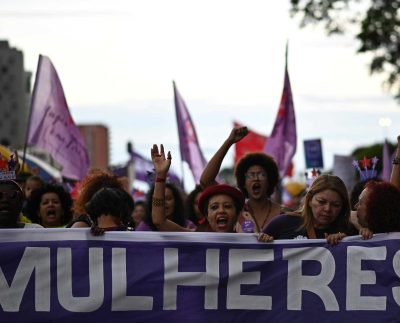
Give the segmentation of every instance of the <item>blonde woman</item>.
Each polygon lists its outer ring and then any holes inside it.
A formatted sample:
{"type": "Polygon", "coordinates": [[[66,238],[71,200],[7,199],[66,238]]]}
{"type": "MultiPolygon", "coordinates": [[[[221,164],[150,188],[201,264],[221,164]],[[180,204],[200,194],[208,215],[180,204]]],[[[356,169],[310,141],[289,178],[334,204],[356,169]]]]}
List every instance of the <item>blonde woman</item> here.
{"type": "Polygon", "coordinates": [[[358,233],[354,227],[349,223],[350,213],[350,204],[347,190],[343,182],[339,177],[331,175],[320,175],[312,184],[304,199],[303,203],[299,210],[295,212],[280,215],[274,218],[265,229],[264,232],[275,239],[328,239],[329,242],[335,244],[346,235],[357,235],[358,233]]]}

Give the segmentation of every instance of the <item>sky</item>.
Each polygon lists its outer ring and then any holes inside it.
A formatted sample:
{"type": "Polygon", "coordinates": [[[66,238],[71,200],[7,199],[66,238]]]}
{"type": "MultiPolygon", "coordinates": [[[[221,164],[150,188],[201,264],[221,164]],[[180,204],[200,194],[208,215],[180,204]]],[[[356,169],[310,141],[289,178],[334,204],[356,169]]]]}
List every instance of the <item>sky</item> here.
{"type": "MultiPolygon", "coordinates": [[[[178,174],[182,173],[174,106],[172,81],[174,80],[189,109],[205,157],[209,160],[231,131],[233,121],[237,121],[260,133],[267,135],[272,131],[283,87],[285,43],[289,41],[288,67],[291,80],[296,117],[298,142],[294,162],[296,174],[303,174],[305,168],[303,140],[321,138],[325,170],[332,167],[334,155],[349,155],[356,147],[381,142],[385,136],[394,143],[400,128],[400,106],[382,86],[383,76],[370,76],[368,65],[371,56],[355,54],[359,45],[352,35],[328,37],[320,27],[299,28],[299,21],[289,16],[289,1],[241,0],[167,0],[56,0],[2,0],[0,15],[0,38],[8,40],[11,46],[23,51],[25,68],[33,73],[32,84],[34,79],[39,54],[48,56],[52,61],[60,77],[71,113],[77,124],[102,123],[110,128],[111,162],[115,164],[127,162],[126,144],[130,140],[138,152],[148,157],[152,143],[163,143],[173,156],[173,168],[178,174]],[[390,127],[382,127],[378,121],[383,118],[391,118],[390,127]]],[[[183,165],[186,190],[195,186],[189,169],[183,165]]],[[[233,151],[232,147],[224,161],[223,167],[233,166],[233,151]]]]}

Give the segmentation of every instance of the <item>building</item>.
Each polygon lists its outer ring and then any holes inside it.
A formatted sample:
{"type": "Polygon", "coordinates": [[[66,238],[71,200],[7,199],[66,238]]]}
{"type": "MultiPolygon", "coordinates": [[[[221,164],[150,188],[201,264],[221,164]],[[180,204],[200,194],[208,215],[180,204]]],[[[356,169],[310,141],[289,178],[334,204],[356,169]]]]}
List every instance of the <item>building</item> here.
{"type": "Polygon", "coordinates": [[[90,168],[96,168],[107,169],[109,162],[109,134],[108,129],[106,126],[98,124],[91,125],[77,125],[86,143],[88,151],[90,163],[90,168]]]}
{"type": "Polygon", "coordinates": [[[19,50],[10,47],[8,41],[4,40],[0,40],[0,128],[0,143],[12,147],[16,149],[24,147],[30,103],[31,73],[24,71],[23,53],[19,50]]]}

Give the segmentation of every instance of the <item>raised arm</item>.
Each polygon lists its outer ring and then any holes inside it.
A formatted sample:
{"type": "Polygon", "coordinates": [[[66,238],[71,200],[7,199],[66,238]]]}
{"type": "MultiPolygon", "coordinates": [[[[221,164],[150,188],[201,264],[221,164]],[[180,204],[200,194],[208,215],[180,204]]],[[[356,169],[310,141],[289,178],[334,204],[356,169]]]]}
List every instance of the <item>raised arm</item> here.
{"type": "Polygon", "coordinates": [[[233,128],[229,136],[211,159],[207,164],[201,176],[200,181],[200,185],[204,188],[210,185],[216,184],[216,178],[218,174],[221,167],[222,162],[228,151],[231,146],[245,137],[248,133],[247,127],[241,127],[237,128],[233,128]]]}
{"type": "Polygon", "coordinates": [[[151,156],[153,163],[156,175],[154,191],[151,203],[152,203],[152,219],[153,223],[159,231],[191,231],[167,219],[165,215],[165,185],[166,179],[171,163],[171,154],[169,151],[166,159],[163,145],[160,145],[160,151],[157,145],[153,145],[153,147],[151,150],[151,156]]]}
{"type": "Polygon", "coordinates": [[[400,144],[400,134],[397,138],[397,145],[395,157],[393,161],[391,176],[390,178],[390,182],[399,189],[400,189],[400,144]]]}

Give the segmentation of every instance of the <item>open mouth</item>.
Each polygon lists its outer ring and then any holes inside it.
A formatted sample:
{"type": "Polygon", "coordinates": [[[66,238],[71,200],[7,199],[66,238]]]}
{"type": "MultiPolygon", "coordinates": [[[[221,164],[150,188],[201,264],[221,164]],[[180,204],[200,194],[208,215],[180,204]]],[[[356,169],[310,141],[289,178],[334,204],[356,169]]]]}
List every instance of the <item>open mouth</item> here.
{"type": "Polygon", "coordinates": [[[261,193],[261,184],[257,182],[255,183],[251,186],[251,189],[253,193],[254,194],[256,195],[261,193]]]}
{"type": "Polygon", "coordinates": [[[56,218],[56,211],[52,209],[51,210],[47,210],[47,215],[46,213],[47,218],[54,219],[56,218]]]}
{"type": "Polygon", "coordinates": [[[220,216],[216,219],[216,221],[218,230],[220,230],[222,231],[227,229],[228,223],[228,217],[227,217],[224,215],[220,216]]]}
{"type": "Polygon", "coordinates": [[[10,208],[9,204],[5,203],[1,204],[0,205],[0,213],[8,213],[10,210],[10,208]]]}

